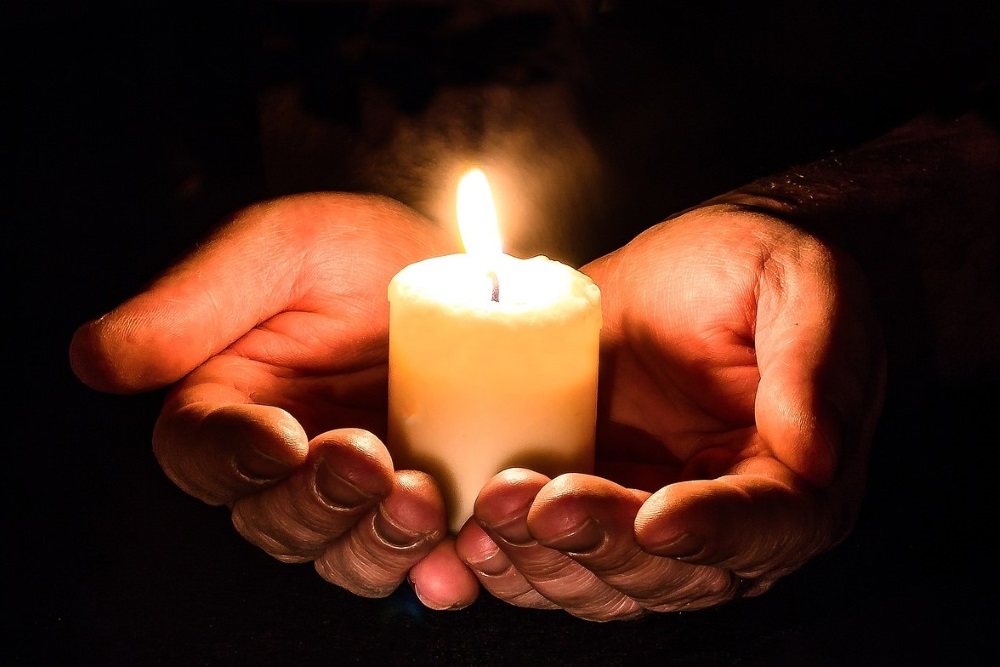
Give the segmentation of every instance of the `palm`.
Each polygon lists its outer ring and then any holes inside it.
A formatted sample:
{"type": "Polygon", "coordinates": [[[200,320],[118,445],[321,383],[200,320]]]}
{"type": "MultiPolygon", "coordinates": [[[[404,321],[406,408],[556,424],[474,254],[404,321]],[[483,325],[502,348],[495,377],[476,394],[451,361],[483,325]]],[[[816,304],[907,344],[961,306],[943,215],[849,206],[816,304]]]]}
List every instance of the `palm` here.
{"type": "MultiPolygon", "coordinates": [[[[380,435],[384,429],[387,322],[383,293],[356,291],[349,293],[338,292],[337,287],[344,284],[343,276],[317,276],[316,288],[245,334],[224,351],[193,372],[184,383],[240,382],[254,402],[282,408],[295,416],[310,437],[335,428],[361,427],[380,435]]],[[[359,276],[356,286],[385,284],[387,277],[377,276],[359,276]]],[[[370,265],[371,274],[390,272],[392,266],[370,265]]]]}
{"type": "MultiPolygon", "coordinates": [[[[268,283],[261,285],[268,306],[261,321],[188,375],[181,384],[181,391],[221,384],[250,402],[280,407],[294,416],[310,437],[336,428],[359,427],[384,436],[388,308],[385,288],[393,274],[408,263],[450,250],[446,235],[405,209],[394,210],[392,224],[365,224],[363,220],[349,226],[332,226],[333,234],[317,233],[316,228],[325,223],[318,214],[294,218],[275,247],[282,251],[269,258],[268,283]]],[[[253,290],[253,281],[246,281],[246,270],[221,275],[216,289],[253,290]]],[[[237,302],[262,298],[258,293],[235,296],[237,302]]],[[[260,260],[245,252],[247,263],[260,260]]]]}
{"type": "Polygon", "coordinates": [[[761,451],[755,408],[760,373],[757,356],[758,337],[768,326],[767,317],[759,318],[758,300],[772,289],[771,247],[785,230],[775,227],[775,237],[759,233],[722,215],[684,216],[641,235],[632,244],[584,268],[603,288],[605,321],[598,437],[598,471],[622,485],[652,490],[682,479],[709,479],[719,476],[739,461],[761,451]]]}
{"type": "Polygon", "coordinates": [[[184,381],[185,385],[203,384],[217,381],[238,382],[254,402],[282,408],[295,416],[310,437],[327,430],[344,427],[362,427],[377,432],[379,410],[384,412],[385,400],[378,390],[385,382],[384,337],[372,324],[346,322],[329,314],[286,311],[273,317],[238,340],[228,349],[199,367],[184,381]],[[348,358],[338,354],[338,349],[305,350],[309,340],[334,340],[328,333],[335,329],[340,333],[337,346],[350,351],[348,358]]]}

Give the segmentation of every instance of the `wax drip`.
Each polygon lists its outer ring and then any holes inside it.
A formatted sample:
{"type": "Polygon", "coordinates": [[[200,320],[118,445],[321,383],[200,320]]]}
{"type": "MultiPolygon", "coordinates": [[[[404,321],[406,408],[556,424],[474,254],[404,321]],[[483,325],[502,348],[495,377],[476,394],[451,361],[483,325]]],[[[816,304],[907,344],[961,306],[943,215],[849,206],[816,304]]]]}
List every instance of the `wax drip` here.
{"type": "Polygon", "coordinates": [[[487,273],[492,282],[492,292],[491,301],[495,302],[499,302],[499,282],[497,274],[491,271],[487,273]]]}

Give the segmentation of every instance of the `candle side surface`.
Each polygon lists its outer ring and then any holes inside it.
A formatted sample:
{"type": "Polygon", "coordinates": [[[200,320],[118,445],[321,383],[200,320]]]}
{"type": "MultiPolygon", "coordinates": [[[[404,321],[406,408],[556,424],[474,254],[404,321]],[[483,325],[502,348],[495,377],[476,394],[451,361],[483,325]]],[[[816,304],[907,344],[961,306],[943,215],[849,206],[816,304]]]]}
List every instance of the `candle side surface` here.
{"type": "Polygon", "coordinates": [[[553,477],[563,472],[592,472],[601,317],[599,288],[586,276],[565,265],[543,257],[521,260],[504,255],[500,266],[487,268],[464,255],[450,255],[407,266],[390,282],[389,413],[388,445],[397,467],[420,469],[436,477],[448,505],[450,530],[457,532],[470,515],[480,489],[494,474],[508,467],[527,467],[553,477]],[[491,301],[492,286],[486,273],[496,269],[500,286],[500,302],[491,301]]]}

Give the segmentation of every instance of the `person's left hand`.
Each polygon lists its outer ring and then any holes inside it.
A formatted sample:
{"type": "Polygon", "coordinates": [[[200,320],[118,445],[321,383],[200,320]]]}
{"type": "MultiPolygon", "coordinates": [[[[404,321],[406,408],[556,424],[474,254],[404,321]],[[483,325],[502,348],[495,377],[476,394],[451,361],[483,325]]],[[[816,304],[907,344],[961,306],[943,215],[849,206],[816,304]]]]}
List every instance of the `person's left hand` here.
{"type": "Polygon", "coordinates": [[[597,475],[567,474],[552,480],[531,470],[506,470],[495,477],[478,496],[474,517],[458,534],[457,551],[491,593],[517,606],[561,609],[590,620],[626,619],[650,612],[703,608],[765,591],[779,579],[846,537],[862,499],[869,441],[881,406],[884,364],[880,330],[871,311],[863,278],[852,262],[809,235],[777,219],[731,206],[712,206],[689,212],[644,232],[625,247],[583,268],[601,288],[604,314],[598,424],[597,475]]]}

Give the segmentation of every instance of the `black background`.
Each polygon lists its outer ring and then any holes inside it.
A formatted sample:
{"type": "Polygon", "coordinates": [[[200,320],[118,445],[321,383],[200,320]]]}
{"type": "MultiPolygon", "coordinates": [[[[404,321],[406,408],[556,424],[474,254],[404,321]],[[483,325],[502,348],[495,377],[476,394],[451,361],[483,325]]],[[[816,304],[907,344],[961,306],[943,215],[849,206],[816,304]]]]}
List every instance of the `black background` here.
{"type": "MultiPolygon", "coordinates": [[[[423,610],[406,585],[386,600],[357,599],[322,582],[308,566],[281,565],[238,538],[224,509],[206,507],[170,485],[153,460],[149,442],[161,395],[106,396],[82,387],[69,370],[66,352],[74,327],[123,300],[232,210],[268,196],[306,189],[375,189],[420,207],[425,174],[395,179],[393,161],[364,162],[379,146],[362,121],[371,108],[359,102],[358,90],[387,90],[388,119],[420,119],[438,90],[460,87],[475,99],[479,87],[498,80],[515,91],[583,75],[573,116],[599,158],[607,185],[557,254],[580,262],[615,247],[652,222],[745,181],[868,139],[926,107],[956,107],[995,64],[998,18],[990,3],[773,3],[759,9],[718,2],[656,11],[629,2],[595,19],[563,60],[540,48],[557,28],[549,16],[528,13],[492,23],[475,35],[439,31],[444,9],[397,12],[373,27],[354,3],[40,3],[5,5],[5,109],[14,112],[5,129],[6,365],[4,558],[7,653],[18,664],[625,664],[648,658],[669,665],[830,665],[989,664],[996,626],[993,404],[988,373],[944,381],[917,360],[891,358],[889,395],[873,453],[870,491],[856,530],[846,542],[785,579],[765,596],[701,612],[656,615],[631,623],[590,624],[561,613],[513,609],[486,596],[464,611],[439,613],[423,610]],[[330,127],[318,150],[307,141],[274,156],[275,127],[259,125],[261,92],[297,82],[303,87],[303,113],[330,127]],[[375,56],[339,63],[337,45],[361,39],[375,56]],[[297,163],[302,171],[275,174],[275,164],[297,163]]],[[[463,137],[488,135],[481,117],[463,137]]]]}

